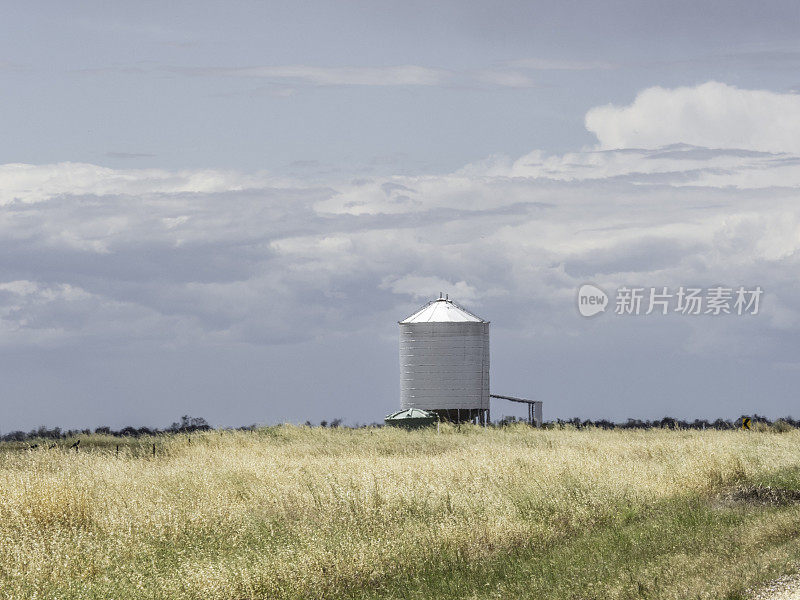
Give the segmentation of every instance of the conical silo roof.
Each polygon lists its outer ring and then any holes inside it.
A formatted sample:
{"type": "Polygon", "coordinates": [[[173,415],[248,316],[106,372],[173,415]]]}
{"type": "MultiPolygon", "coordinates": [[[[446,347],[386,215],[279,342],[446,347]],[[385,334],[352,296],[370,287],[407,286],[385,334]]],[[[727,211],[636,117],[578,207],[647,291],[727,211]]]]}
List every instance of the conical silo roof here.
{"type": "Polygon", "coordinates": [[[432,301],[428,303],[410,316],[399,322],[401,324],[447,322],[464,322],[489,323],[448,299],[439,297],[439,299],[432,301]]]}

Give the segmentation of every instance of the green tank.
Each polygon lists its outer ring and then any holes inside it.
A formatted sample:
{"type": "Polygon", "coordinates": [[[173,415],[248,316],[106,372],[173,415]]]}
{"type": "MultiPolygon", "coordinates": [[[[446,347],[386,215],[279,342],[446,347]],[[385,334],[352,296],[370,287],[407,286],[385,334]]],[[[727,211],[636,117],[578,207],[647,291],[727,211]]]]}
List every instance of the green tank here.
{"type": "Polygon", "coordinates": [[[385,417],[385,424],[388,426],[399,427],[407,429],[415,429],[432,426],[437,423],[438,417],[435,413],[415,408],[411,408],[398,411],[385,417]]]}

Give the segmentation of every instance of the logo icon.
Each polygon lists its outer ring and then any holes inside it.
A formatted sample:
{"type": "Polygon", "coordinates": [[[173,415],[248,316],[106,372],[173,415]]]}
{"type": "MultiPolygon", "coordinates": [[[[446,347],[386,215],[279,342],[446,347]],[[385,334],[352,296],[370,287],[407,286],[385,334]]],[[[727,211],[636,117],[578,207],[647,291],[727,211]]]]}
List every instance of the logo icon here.
{"type": "Polygon", "coordinates": [[[578,309],[581,315],[585,317],[590,317],[605,311],[608,304],[608,296],[601,288],[589,283],[583,285],[579,288],[577,297],[578,309]]]}

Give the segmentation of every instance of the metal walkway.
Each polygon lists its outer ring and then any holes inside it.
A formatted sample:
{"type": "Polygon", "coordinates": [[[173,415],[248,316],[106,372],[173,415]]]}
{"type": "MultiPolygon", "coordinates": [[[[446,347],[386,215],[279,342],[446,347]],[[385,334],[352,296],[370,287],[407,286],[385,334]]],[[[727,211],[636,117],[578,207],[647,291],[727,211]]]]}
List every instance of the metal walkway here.
{"type": "Polygon", "coordinates": [[[542,401],[538,401],[496,394],[490,394],[490,398],[502,399],[514,402],[523,403],[528,405],[528,423],[533,426],[540,427],[542,426],[542,401]]]}

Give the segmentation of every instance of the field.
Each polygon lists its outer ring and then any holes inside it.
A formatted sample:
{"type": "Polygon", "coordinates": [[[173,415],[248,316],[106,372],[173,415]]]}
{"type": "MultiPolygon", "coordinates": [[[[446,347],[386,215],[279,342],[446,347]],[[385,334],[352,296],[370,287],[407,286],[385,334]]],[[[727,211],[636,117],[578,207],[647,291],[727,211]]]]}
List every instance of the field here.
{"type": "Polygon", "coordinates": [[[441,433],[368,428],[355,430],[281,426],[246,432],[213,432],[126,440],[100,436],[84,436],[78,452],[67,448],[72,440],[28,450],[10,443],[0,447],[0,598],[120,599],[377,598],[744,598],[750,588],[779,575],[796,572],[800,558],[800,432],[559,429],[443,427],[441,433]]]}

